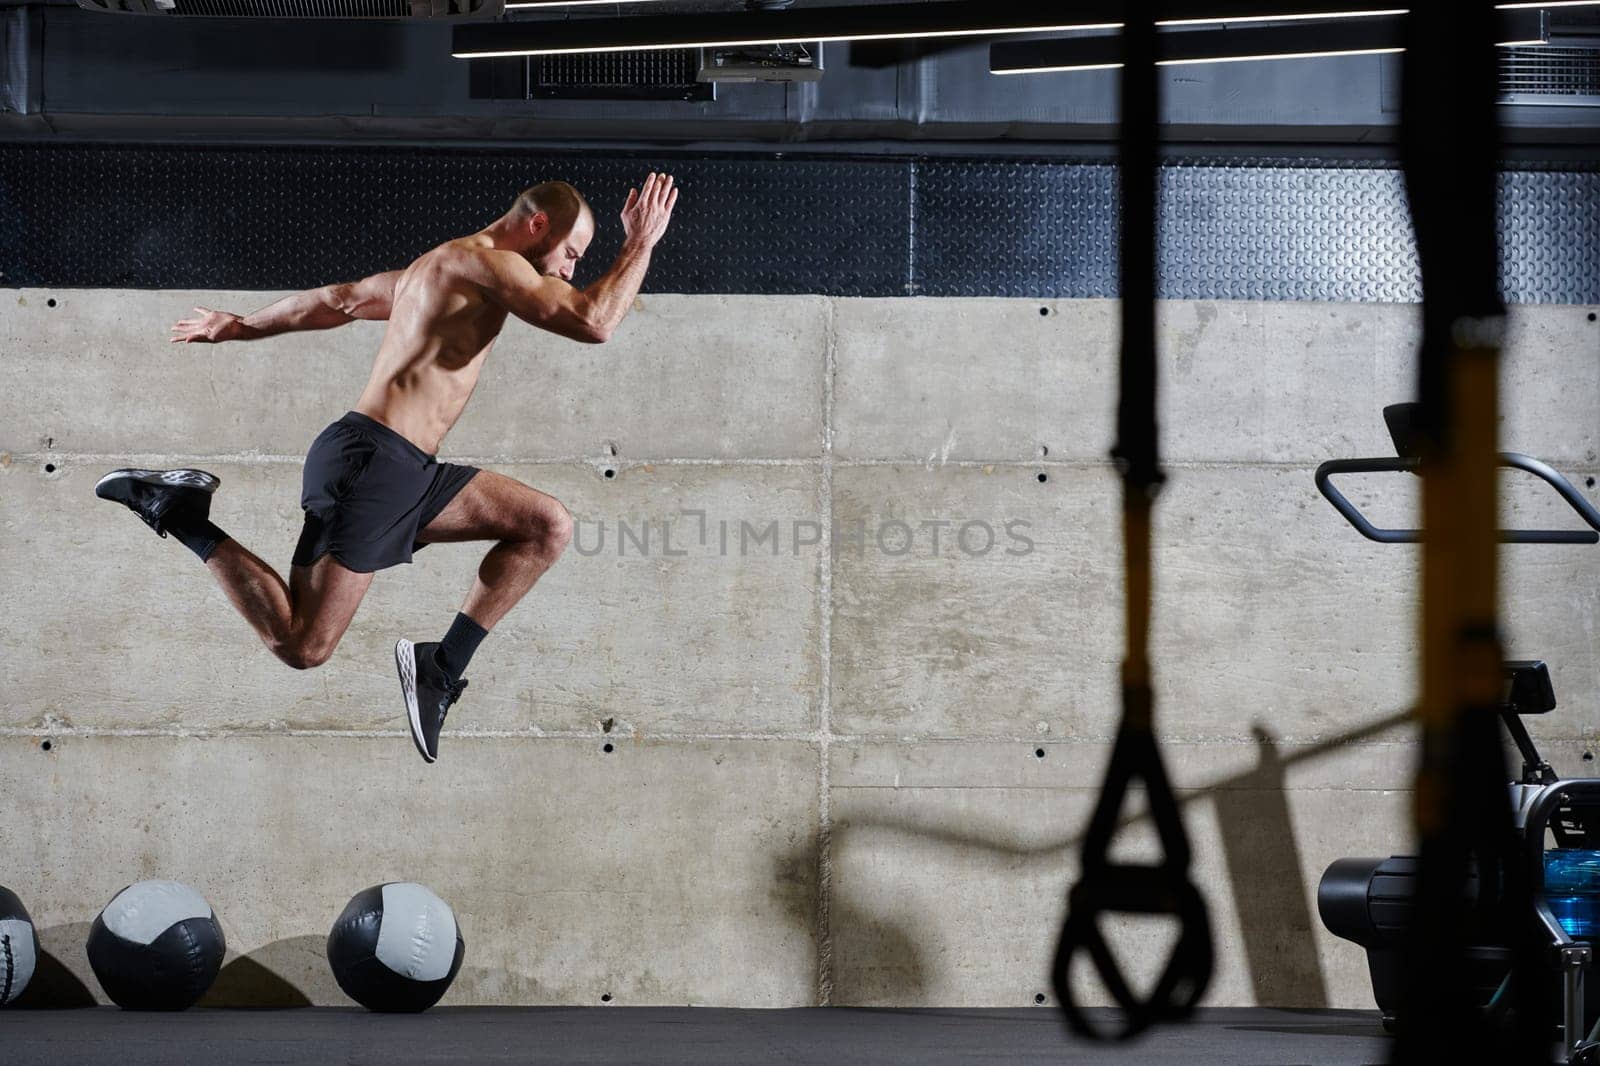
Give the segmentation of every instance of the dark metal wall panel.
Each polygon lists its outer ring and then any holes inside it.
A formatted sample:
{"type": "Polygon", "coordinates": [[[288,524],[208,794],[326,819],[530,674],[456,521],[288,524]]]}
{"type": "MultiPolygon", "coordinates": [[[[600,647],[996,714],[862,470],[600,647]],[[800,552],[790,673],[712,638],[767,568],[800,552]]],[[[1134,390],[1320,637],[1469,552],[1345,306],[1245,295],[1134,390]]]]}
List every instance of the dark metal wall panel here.
{"type": "MultiPolygon", "coordinates": [[[[1189,163],[1165,167],[1161,176],[1160,293],[1164,298],[1413,302],[1422,294],[1402,175],[1390,166],[1281,163],[1189,163]]],[[[915,292],[927,295],[978,296],[1097,297],[1115,295],[1117,282],[1116,169],[1106,164],[941,161],[915,164],[915,292]]],[[[1519,168],[1502,174],[1503,289],[1509,302],[1600,304],[1600,169],[1519,168]]]]}
{"type": "Polygon", "coordinates": [[[1117,293],[1115,168],[1109,165],[964,161],[923,161],[915,164],[913,215],[916,229],[914,291],[924,295],[967,295],[1110,297],[1117,293]]]}
{"type": "Polygon", "coordinates": [[[586,193],[597,213],[598,231],[578,278],[594,278],[613,257],[623,237],[618,215],[628,190],[654,168],[670,168],[683,190],[671,234],[656,250],[649,285],[654,291],[867,295],[903,289],[909,243],[907,164],[892,160],[801,160],[593,156],[429,150],[42,147],[6,146],[0,157],[0,285],[277,289],[308,286],[402,266],[432,245],[482,228],[506,209],[518,191],[541,180],[568,179],[586,193]]]}
{"type": "MultiPolygon", "coordinates": [[[[1345,299],[1349,301],[1415,301],[1421,293],[1401,174],[1388,168],[1329,167],[1287,163],[1269,166],[1186,165],[1164,168],[1160,185],[1160,295],[1167,299],[1345,299]]],[[[918,291],[931,296],[1114,296],[1117,291],[1117,167],[1108,165],[1063,166],[1058,163],[1008,163],[977,165],[941,163],[918,170],[918,291]],[[973,269],[974,260],[997,259],[998,286],[973,269]],[[982,211],[987,226],[961,226],[975,208],[982,211]]]]}
{"type": "Polygon", "coordinates": [[[1161,185],[1163,215],[1161,219],[1162,295],[1171,298],[1197,298],[1203,292],[1230,299],[1302,300],[1417,301],[1421,294],[1413,239],[1400,171],[1384,168],[1326,168],[1287,166],[1188,166],[1167,170],[1161,185]]]}
{"type": "Polygon", "coordinates": [[[1506,300],[1516,303],[1600,303],[1600,171],[1529,170],[1513,171],[1501,176],[1502,265],[1506,300]]]}
{"type": "MultiPolygon", "coordinates": [[[[616,214],[627,192],[650,168],[670,168],[684,189],[673,231],[657,252],[648,286],[652,291],[856,295],[1108,297],[1116,295],[1116,168],[1101,162],[601,153],[373,148],[122,147],[90,145],[0,145],[0,285],[277,289],[303,287],[402,265],[433,244],[477,229],[500,213],[519,189],[542,179],[565,178],[584,190],[596,207],[601,228],[578,279],[592,279],[609,262],[622,237],[616,214]]],[[[1288,161],[1204,161],[1167,167],[1162,174],[1162,295],[1172,298],[1413,302],[1421,295],[1401,175],[1389,166],[1288,161]]],[[[1600,169],[1526,166],[1502,175],[1505,292],[1511,302],[1600,303],[1600,169]]]]}

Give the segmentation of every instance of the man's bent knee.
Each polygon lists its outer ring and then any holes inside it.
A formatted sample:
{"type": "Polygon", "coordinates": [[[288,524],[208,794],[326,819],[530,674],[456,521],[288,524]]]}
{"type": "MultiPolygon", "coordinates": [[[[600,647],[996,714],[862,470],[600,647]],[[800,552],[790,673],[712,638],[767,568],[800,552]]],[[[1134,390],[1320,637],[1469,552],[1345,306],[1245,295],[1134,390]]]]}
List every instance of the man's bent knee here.
{"type": "Polygon", "coordinates": [[[574,521],[569,511],[560,502],[555,502],[552,508],[543,513],[533,524],[533,528],[530,532],[530,539],[537,543],[542,553],[553,558],[560,555],[571,541],[574,533],[574,521]]]}
{"type": "Polygon", "coordinates": [[[308,670],[325,664],[332,656],[336,646],[326,641],[287,641],[273,647],[273,651],[284,663],[297,670],[308,670]]]}
{"type": "Polygon", "coordinates": [[[570,544],[574,534],[575,524],[570,512],[562,505],[558,503],[555,514],[551,524],[549,536],[553,551],[558,554],[570,544]]]}

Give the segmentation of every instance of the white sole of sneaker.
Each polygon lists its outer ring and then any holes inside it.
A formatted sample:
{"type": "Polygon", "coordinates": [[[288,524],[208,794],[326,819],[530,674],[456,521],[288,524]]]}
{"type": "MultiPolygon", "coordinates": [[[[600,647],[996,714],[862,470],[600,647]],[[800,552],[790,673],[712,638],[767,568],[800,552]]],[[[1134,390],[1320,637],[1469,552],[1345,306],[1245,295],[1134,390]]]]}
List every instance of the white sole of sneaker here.
{"type": "Polygon", "coordinates": [[[168,470],[159,470],[126,468],[113,471],[102,477],[95,485],[96,490],[112,480],[127,478],[146,481],[154,479],[166,484],[195,487],[207,492],[214,492],[220,484],[220,479],[214,475],[204,471],[187,468],[168,470]]]}
{"type": "Polygon", "coordinates": [[[395,658],[407,711],[409,726],[415,746],[426,762],[432,763],[437,760],[428,754],[422,732],[416,693],[417,687],[415,664],[416,658],[413,642],[402,638],[395,645],[395,658]]]}

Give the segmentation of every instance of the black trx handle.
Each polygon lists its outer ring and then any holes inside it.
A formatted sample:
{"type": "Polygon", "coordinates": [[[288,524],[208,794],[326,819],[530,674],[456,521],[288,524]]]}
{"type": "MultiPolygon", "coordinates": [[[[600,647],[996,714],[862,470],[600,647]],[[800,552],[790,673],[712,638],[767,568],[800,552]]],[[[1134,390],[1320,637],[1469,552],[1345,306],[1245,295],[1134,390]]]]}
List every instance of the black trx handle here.
{"type": "Polygon", "coordinates": [[[1052,981],[1070,1027],[1078,1034],[1098,1039],[1127,1039],[1157,1022],[1182,1018],[1191,1012],[1208,985],[1213,966],[1213,949],[1206,903],[1188,875],[1190,856],[1188,839],[1148,721],[1150,690],[1124,690],[1124,717],[1083,850],[1081,880],[1070,890],[1067,917],[1053,967],[1052,981]],[[1147,1000],[1136,997],[1097,925],[1101,916],[1109,914],[1174,915],[1180,923],[1179,938],[1147,1000]],[[1144,778],[1150,807],[1166,857],[1161,866],[1113,864],[1108,858],[1119,812],[1133,778],[1144,778]],[[1069,982],[1072,959],[1079,950],[1086,950],[1102,982],[1125,1015],[1120,1028],[1097,1028],[1077,1004],[1069,982]],[[1130,724],[1127,719],[1140,717],[1141,704],[1145,724],[1130,724]]]}
{"type": "Polygon", "coordinates": [[[1127,1039],[1157,1022],[1187,1015],[1205,992],[1213,968],[1213,948],[1204,898],[1189,878],[1190,846],[1154,737],[1148,647],[1151,575],[1150,514],[1164,477],[1160,467],[1157,424],[1154,303],[1156,294],[1156,141],[1158,106],[1152,9],[1148,0],[1130,5],[1123,35],[1121,174],[1122,186],[1121,308],[1122,334],[1117,444],[1112,453],[1122,473],[1124,485],[1124,552],[1128,647],[1122,670],[1122,718],[1102,789],[1082,849],[1080,880],[1072,889],[1051,979],[1069,1025],[1078,1034],[1098,1039],[1127,1039]],[[1148,999],[1136,997],[1097,924],[1102,915],[1118,914],[1173,915],[1180,923],[1179,939],[1148,999]],[[1160,865],[1114,864],[1109,852],[1130,783],[1142,778],[1164,853],[1160,865]],[[1073,996],[1069,967],[1077,952],[1085,950],[1113,1000],[1126,1013],[1121,1025],[1102,1029],[1091,1024],[1073,996]]]}

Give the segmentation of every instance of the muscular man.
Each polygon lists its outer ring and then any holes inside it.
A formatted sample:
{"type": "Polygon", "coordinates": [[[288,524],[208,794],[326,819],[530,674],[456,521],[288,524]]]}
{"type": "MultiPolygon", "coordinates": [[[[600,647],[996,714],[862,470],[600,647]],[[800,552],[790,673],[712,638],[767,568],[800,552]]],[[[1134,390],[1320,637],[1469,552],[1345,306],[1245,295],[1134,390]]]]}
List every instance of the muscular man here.
{"type": "Polygon", "coordinates": [[[481,231],[435,247],[405,269],[292,295],[246,317],[198,308],[201,317],[178,321],[172,341],[182,343],[251,340],[297,330],[326,329],[357,319],[389,321],[365,391],[354,409],[322,431],[310,447],[303,472],[301,503],[306,516],[288,581],[209,521],[209,506],[220,479],[203,470],[118,469],[99,480],[96,496],[124,504],[164,538],[170,535],[194,551],[271,651],[294,669],[312,668],[329,660],[378,570],[411,561],[413,551],[434,542],[493,540],[464,603],[440,643],[396,642],[395,656],[412,737],[424,760],[435,761],[443,719],[466,685],[464,671],[481,640],[558,558],[571,537],[572,517],[555,498],[495,472],[436,461],[435,453],[467,403],[487,355],[509,314],[551,332],[582,342],[604,343],[628,313],[678,198],[671,175],[650,174],[641,189],[631,190],[621,216],[626,237],[619,257],[605,276],[581,291],[568,284],[594,233],[594,216],[576,188],[557,181],[523,191],[506,214],[481,231]]]}

